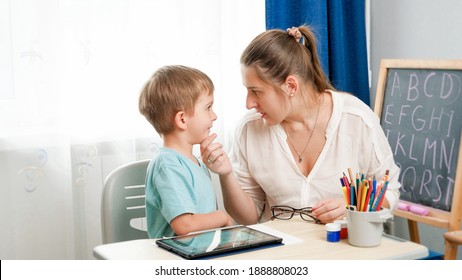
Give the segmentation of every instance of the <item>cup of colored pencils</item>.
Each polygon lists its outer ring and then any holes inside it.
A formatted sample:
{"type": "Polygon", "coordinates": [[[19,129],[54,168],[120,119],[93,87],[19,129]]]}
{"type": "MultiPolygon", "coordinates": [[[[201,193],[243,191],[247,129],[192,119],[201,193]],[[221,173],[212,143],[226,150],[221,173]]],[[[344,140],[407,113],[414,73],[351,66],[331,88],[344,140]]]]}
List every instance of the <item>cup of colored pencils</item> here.
{"type": "Polygon", "coordinates": [[[366,178],[365,173],[356,173],[354,177],[351,168],[348,167],[349,179],[345,173],[340,179],[342,190],[344,194],[346,203],[348,209],[363,212],[369,212],[380,211],[388,185],[388,180],[389,170],[387,170],[383,178],[379,181],[374,178],[366,178]]]}

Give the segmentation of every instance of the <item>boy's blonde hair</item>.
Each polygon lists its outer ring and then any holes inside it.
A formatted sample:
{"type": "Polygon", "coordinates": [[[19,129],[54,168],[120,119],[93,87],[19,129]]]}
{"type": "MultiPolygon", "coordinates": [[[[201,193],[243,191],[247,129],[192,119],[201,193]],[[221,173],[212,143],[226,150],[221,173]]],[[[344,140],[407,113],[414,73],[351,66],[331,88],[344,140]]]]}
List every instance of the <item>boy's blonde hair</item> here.
{"type": "Polygon", "coordinates": [[[210,78],[204,73],[196,69],[190,67],[179,65],[172,65],[170,66],[165,66],[157,70],[153,75],[146,83],[141,92],[139,99],[139,112],[144,115],[149,122],[161,136],[172,132],[174,128],[174,118],[176,113],[184,110],[187,114],[194,115],[194,106],[200,94],[205,93],[209,95],[214,93],[214,85],[210,78]]]}

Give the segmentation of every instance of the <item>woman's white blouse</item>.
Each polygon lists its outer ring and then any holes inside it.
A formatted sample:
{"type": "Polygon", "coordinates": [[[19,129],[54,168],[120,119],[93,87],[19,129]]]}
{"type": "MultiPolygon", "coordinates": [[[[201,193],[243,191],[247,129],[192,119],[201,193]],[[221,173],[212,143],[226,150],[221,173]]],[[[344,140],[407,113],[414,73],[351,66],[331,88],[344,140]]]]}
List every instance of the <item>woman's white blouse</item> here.
{"type": "Polygon", "coordinates": [[[308,176],[304,176],[297,166],[286,140],[288,136],[280,125],[266,126],[258,113],[252,110],[240,122],[236,131],[236,138],[230,156],[236,176],[242,188],[252,197],[261,216],[260,222],[268,220],[271,216],[270,207],[274,205],[285,205],[297,208],[313,206],[319,201],[330,198],[344,197],[340,181],[344,172],[348,177],[348,168],[352,169],[353,173],[360,172],[365,173],[367,178],[374,178],[379,182],[389,169],[389,181],[386,197],[392,211],[396,208],[399,198],[399,189],[401,185],[398,181],[399,169],[394,161],[392,152],[377,116],[368,106],[355,96],[346,93],[330,92],[333,100],[333,112],[326,130],[326,142],[315,165],[308,176]]]}

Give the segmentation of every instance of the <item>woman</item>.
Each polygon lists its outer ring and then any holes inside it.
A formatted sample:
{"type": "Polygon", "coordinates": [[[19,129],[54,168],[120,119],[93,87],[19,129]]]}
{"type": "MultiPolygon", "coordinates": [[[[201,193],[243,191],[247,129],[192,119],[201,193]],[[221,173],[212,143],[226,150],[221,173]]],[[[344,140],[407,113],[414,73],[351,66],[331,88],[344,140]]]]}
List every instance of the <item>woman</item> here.
{"type": "Polygon", "coordinates": [[[313,207],[312,215],[324,223],[340,219],[345,215],[346,203],[339,179],[350,168],[355,172],[362,172],[369,178],[381,179],[388,170],[389,183],[382,206],[394,210],[399,200],[399,170],[394,161],[392,152],[376,115],[366,104],[352,95],[335,91],[323,72],[317,55],[315,37],[307,26],[282,30],[268,30],[257,36],[241,54],[242,81],[247,90],[246,108],[252,110],[243,118],[236,131],[236,141],[230,155],[233,171],[226,156],[219,144],[212,143],[214,137],[209,137],[201,144],[202,156],[208,159],[207,164],[210,169],[219,174],[225,207],[228,212],[238,223],[249,224],[266,221],[271,218],[271,206],[282,205],[298,208],[313,207]]]}

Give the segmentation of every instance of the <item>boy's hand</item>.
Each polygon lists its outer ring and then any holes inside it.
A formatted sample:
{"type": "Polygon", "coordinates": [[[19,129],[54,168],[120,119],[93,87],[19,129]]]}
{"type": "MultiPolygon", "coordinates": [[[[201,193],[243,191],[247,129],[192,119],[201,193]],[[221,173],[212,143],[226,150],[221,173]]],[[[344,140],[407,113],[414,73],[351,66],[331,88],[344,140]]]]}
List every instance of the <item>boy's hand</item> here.
{"type": "Polygon", "coordinates": [[[229,159],[225,151],[222,149],[223,145],[217,142],[213,143],[213,140],[218,136],[214,133],[206,138],[200,145],[200,149],[201,155],[202,160],[211,171],[220,175],[224,175],[228,174],[232,172],[232,167],[229,159]]]}

